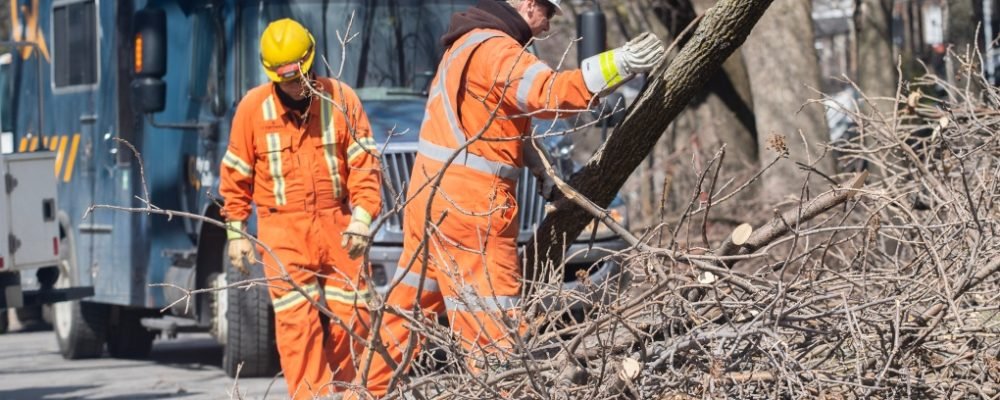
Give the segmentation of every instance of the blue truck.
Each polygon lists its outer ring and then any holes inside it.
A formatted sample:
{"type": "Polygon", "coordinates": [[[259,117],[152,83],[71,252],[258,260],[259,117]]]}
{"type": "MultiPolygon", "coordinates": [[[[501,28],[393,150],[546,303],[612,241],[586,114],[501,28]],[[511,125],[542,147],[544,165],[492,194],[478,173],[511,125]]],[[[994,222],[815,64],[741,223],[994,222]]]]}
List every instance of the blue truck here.
{"type": "MultiPolygon", "coordinates": [[[[258,38],[271,20],[288,17],[301,21],[315,35],[318,55],[315,70],[321,75],[334,76],[356,88],[379,144],[389,142],[382,154],[385,209],[370,252],[373,281],[383,291],[393,276],[401,250],[401,220],[391,193],[405,193],[429,84],[443,50],[439,38],[448,26],[450,14],[473,5],[475,1],[343,0],[229,1],[161,0],[11,0],[12,42],[5,44],[12,60],[5,68],[1,94],[6,127],[14,152],[46,150],[56,152],[55,173],[58,180],[59,265],[37,270],[41,291],[92,288],[93,296],[54,304],[54,329],[62,355],[68,359],[104,356],[145,357],[157,335],[173,336],[182,331],[210,331],[223,345],[223,367],[232,377],[242,363],[241,376],[272,375],[277,368],[271,307],[265,288],[198,293],[187,303],[183,290],[215,288],[245,278],[231,273],[224,253],[226,234],[216,226],[188,218],[101,209],[87,213],[93,204],[140,208],[149,205],[219,219],[218,166],[226,148],[231,118],[240,99],[250,89],[266,80],[259,63],[258,38]]],[[[610,277],[618,266],[604,256],[625,247],[625,243],[602,226],[585,234],[573,246],[565,285],[575,287],[575,270],[586,270],[596,282],[610,277]]],[[[521,241],[527,241],[543,217],[545,202],[536,192],[536,180],[526,171],[519,184],[521,241]]],[[[622,220],[627,213],[619,202],[611,212],[622,220]]],[[[563,144],[554,143],[552,150],[559,154],[563,144]]],[[[565,169],[569,158],[556,156],[565,169]]]]}

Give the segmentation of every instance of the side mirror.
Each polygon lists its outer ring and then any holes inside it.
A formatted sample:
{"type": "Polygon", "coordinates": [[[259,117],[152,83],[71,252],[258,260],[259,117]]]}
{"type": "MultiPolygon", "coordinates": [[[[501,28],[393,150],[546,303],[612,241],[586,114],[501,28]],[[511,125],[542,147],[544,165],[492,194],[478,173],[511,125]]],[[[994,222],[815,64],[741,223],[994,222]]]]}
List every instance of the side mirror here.
{"type": "Polygon", "coordinates": [[[134,73],[135,77],[131,85],[136,102],[140,111],[144,113],[153,113],[165,110],[166,87],[165,83],[161,78],[166,74],[167,56],[167,37],[165,12],[161,9],[153,8],[144,8],[136,13],[134,19],[134,73]]]}
{"type": "Polygon", "coordinates": [[[607,49],[606,38],[606,23],[605,14],[598,8],[594,9],[589,9],[577,15],[577,35],[580,39],[577,45],[578,65],[585,59],[603,52],[607,49]]]}

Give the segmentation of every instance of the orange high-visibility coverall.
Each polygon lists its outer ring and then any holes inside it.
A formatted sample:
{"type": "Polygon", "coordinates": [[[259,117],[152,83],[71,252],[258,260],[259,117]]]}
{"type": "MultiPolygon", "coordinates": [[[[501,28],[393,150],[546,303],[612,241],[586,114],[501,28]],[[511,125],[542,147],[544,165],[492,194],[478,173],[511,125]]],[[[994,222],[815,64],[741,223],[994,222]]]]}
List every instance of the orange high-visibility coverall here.
{"type": "MultiPolygon", "coordinates": [[[[364,339],[367,334],[366,283],[361,280],[362,260],[352,260],[340,245],[342,232],[351,220],[351,206],[363,208],[374,217],[381,209],[379,162],[367,117],[357,96],[348,86],[332,79],[318,78],[323,91],[335,104],[314,97],[302,124],[297,123],[292,111],[284,109],[275,91],[279,89],[273,83],[266,83],[251,90],[240,103],[233,120],[228,150],[222,161],[220,192],[225,199],[224,218],[244,221],[250,216],[252,200],[258,212],[258,238],[272,250],[292,278],[314,301],[324,297],[329,308],[343,323],[364,339]]],[[[364,347],[335,321],[330,321],[327,342],[323,343],[324,334],[318,312],[302,294],[284,282],[271,280],[269,289],[275,312],[276,338],[282,366],[292,398],[308,398],[337,390],[330,381],[351,382],[357,372],[353,357],[364,347]]],[[[283,272],[271,255],[259,248],[267,278],[279,278],[283,272]]]]}
{"type": "MultiPolygon", "coordinates": [[[[423,310],[439,313],[446,310],[452,330],[474,358],[503,359],[503,351],[511,346],[510,333],[522,327],[517,320],[522,273],[518,259],[516,240],[519,230],[517,219],[516,182],[523,166],[521,136],[529,133],[531,116],[555,118],[556,111],[585,109],[592,97],[579,70],[556,72],[527,51],[514,39],[499,30],[475,28],[455,41],[446,51],[431,86],[424,123],[421,127],[417,154],[408,189],[404,220],[404,248],[387,304],[407,312],[419,304],[423,310]],[[428,215],[427,210],[435,177],[449,157],[468,143],[445,172],[428,215]],[[481,134],[482,140],[471,140],[481,134]]],[[[411,337],[403,319],[394,313],[385,313],[379,332],[396,364],[400,362],[411,337]]],[[[377,353],[370,366],[367,387],[376,397],[386,394],[393,370],[377,353]]]]}

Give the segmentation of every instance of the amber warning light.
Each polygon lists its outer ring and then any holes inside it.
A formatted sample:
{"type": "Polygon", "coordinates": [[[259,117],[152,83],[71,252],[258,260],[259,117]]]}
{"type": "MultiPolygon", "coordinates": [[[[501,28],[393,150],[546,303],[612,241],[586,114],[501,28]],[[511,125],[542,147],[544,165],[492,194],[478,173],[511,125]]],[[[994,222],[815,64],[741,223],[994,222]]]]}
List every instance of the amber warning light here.
{"type": "Polygon", "coordinates": [[[143,45],[142,34],[135,34],[134,54],[135,56],[134,61],[134,65],[135,73],[138,74],[142,72],[143,45]]]}

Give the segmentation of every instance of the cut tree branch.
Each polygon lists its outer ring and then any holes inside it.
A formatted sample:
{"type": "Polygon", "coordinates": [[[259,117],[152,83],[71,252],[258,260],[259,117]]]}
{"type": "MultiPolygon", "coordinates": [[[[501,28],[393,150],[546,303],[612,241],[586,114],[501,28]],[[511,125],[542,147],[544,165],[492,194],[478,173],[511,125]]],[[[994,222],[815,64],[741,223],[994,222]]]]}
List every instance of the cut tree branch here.
{"type": "MultiPolygon", "coordinates": [[[[722,0],[706,12],[696,31],[675,59],[666,68],[662,65],[653,72],[651,81],[628,111],[626,118],[587,164],[569,180],[569,184],[599,207],[606,208],[631,174],[649,153],[668,126],[717,71],[722,63],[742,45],[753,27],[773,0],[722,0]]],[[[576,238],[592,217],[585,209],[573,202],[559,202],[555,210],[544,219],[529,247],[525,268],[548,263],[560,264],[567,238],[576,238]]],[[[524,276],[536,276],[535,271],[525,271],[524,276]]]]}

